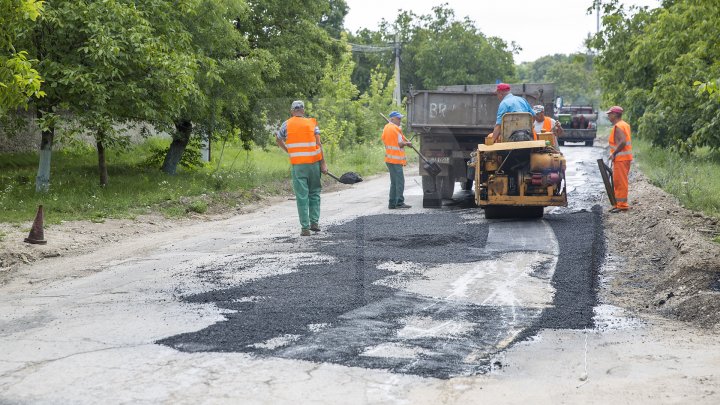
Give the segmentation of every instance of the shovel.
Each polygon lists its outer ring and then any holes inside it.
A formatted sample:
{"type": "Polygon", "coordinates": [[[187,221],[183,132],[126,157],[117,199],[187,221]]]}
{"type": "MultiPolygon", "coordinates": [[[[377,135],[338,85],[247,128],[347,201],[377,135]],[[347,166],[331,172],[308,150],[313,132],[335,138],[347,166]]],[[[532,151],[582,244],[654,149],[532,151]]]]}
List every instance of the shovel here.
{"type": "MultiPolygon", "coordinates": [[[[442,170],[440,166],[435,162],[430,161],[416,149],[413,145],[409,145],[419,156],[424,162],[423,168],[430,176],[435,177],[440,174],[442,170]]],[[[381,113],[378,113],[389,123],[393,123],[381,113]]]]}
{"type": "Polygon", "coordinates": [[[603,159],[597,159],[598,166],[599,166],[603,182],[610,202],[612,206],[616,206],[616,198],[614,192],[614,188],[612,183],[612,179],[613,173],[611,168],[606,165],[603,159]]]}
{"type": "Polygon", "coordinates": [[[354,184],[363,181],[362,177],[358,174],[354,172],[345,172],[342,176],[338,177],[329,172],[327,172],[328,175],[337,181],[343,184],[354,184]]]}
{"type": "Polygon", "coordinates": [[[435,162],[431,162],[414,147],[415,146],[409,145],[419,156],[425,163],[423,164],[423,168],[430,176],[435,177],[440,174],[442,170],[440,166],[435,162]]]}

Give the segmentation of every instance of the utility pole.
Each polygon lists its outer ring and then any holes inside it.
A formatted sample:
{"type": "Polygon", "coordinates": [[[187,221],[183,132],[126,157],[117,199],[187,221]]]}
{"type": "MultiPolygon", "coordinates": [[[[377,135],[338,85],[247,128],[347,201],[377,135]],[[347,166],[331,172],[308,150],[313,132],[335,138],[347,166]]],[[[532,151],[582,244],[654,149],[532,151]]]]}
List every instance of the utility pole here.
{"type": "Polygon", "coordinates": [[[596,0],[596,10],[597,8],[596,17],[596,33],[599,33],[600,29],[600,0],[596,0]]]}
{"type": "Polygon", "coordinates": [[[400,107],[402,100],[400,80],[400,46],[399,35],[400,34],[396,33],[394,46],[395,58],[395,88],[393,94],[393,99],[396,105],[400,107]]]}

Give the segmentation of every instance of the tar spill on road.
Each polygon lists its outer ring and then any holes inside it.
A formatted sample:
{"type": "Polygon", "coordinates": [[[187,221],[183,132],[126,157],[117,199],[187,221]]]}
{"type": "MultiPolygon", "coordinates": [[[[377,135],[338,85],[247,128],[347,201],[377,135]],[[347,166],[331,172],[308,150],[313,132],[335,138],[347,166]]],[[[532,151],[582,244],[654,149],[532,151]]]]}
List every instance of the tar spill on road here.
{"type": "MultiPolygon", "coordinates": [[[[466,221],[461,210],[419,214],[366,216],[329,228],[326,240],[318,244],[318,254],[336,258],[333,263],[302,265],[294,272],[266,277],[234,287],[186,297],[188,303],[212,303],[227,311],[226,320],[196,332],[177,335],[157,342],[184,351],[245,352],[257,355],[331,363],[440,378],[481,373],[491,369],[494,355],[506,347],[507,319],[525,320],[524,330],[538,330],[542,328],[580,328],[592,324],[592,309],[595,304],[595,281],[598,261],[604,256],[601,225],[598,213],[587,212],[550,216],[546,218],[557,236],[561,252],[552,281],[557,290],[551,309],[482,305],[425,296],[395,289],[380,281],[397,274],[384,268],[383,263],[433,265],[476,262],[489,258],[484,250],[491,222],[466,221]]],[[[403,277],[422,278],[423,274],[410,272],[403,277]]],[[[520,331],[509,336],[528,336],[520,331]]],[[[217,271],[233,272],[229,267],[217,271]]]]}

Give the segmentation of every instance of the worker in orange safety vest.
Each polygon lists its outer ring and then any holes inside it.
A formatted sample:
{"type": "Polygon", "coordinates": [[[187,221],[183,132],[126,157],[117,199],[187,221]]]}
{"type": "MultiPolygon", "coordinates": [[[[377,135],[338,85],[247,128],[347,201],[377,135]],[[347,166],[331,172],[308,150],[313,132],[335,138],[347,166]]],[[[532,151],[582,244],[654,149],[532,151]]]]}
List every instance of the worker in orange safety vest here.
{"type": "Polygon", "coordinates": [[[631,164],[633,159],[631,139],[631,128],[629,124],[622,120],[623,109],[619,106],[613,106],[606,112],[610,121],[613,124],[608,141],[610,148],[610,155],[609,159],[613,167],[613,182],[616,205],[609,211],[613,213],[624,212],[629,209],[628,198],[628,180],[631,164]]]}
{"type": "Polygon", "coordinates": [[[288,153],[292,167],[291,172],[293,190],[296,197],[296,202],[301,228],[301,236],[307,236],[311,235],[310,231],[319,232],[321,173],[327,173],[327,167],[323,157],[320,133],[316,120],[312,118],[305,118],[304,102],[298,100],[291,104],[291,113],[292,117],[283,123],[276,136],[276,142],[279,147],[288,153]]]}
{"type": "Polygon", "coordinates": [[[412,146],[412,143],[405,138],[400,127],[403,115],[396,111],[389,113],[389,121],[383,129],[382,138],[385,148],[385,161],[390,174],[389,209],[406,209],[412,207],[404,203],[404,179],[403,166],[406,166],[405,146],[412,146]]]}
{"type": "Polygon", "coordinates": [[[537,134],[544,132],[550,132],[554,134],[553,146],[558,147],[557,138],[564,133],[564,131],[559,122],[550,117],[544,115],[545,110],[543,105],[534,105],[533,109],[535,113],[533,124],[533,131],[535,139],[537,139],[537,134]]]}

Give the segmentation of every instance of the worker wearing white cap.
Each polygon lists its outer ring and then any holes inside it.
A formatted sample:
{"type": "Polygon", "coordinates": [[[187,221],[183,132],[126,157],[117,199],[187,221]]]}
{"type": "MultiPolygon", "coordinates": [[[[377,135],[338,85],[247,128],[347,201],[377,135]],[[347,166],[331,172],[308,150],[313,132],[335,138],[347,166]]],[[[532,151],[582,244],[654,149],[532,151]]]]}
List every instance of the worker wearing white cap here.
{"type": "Polygon", "coordinates": [[[557,137],[561,135],[564,131],[561,126],[559,122],[550,117],[544,115],[545,110],[543,105],[536,105],[532,107],[535,113],[533,125],[533,130],[535,134],[539,134],[543,132],[547,133],[549,132],[553,133],[554,137],[553,145],[557,147],[558,146],[557,137]]]}

